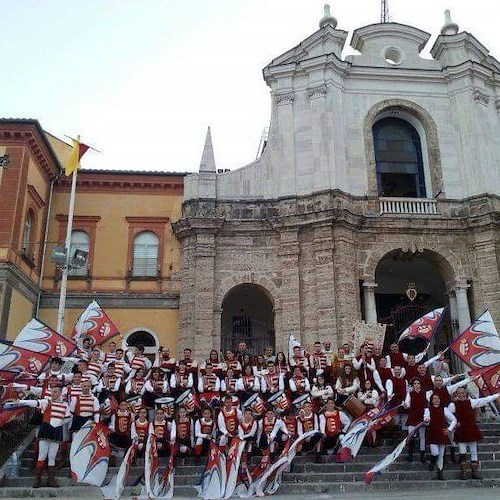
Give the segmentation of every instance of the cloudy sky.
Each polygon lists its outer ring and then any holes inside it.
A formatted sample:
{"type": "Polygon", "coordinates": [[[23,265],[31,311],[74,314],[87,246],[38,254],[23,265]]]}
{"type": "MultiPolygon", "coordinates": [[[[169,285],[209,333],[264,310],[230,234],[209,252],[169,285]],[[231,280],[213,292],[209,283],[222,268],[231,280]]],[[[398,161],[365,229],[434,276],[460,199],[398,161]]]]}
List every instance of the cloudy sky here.
{"type": "MultiPolygon", "coordinates": [[[[80,134],[84,140],[102,150],[102,154],[88,154],[82,165],[97,168],[176,171],[194,171],[198,167],[207,125],[211,124],[217,167],[235,169],[254,160],[263,128],[270,123],[270,102],[268,90],[262,79],[261,69],[272,59],[295,45],[316,30],[323,11],[323,1],[317,0],[0,0],[0,54],[2,65],[0,84],[0,116],[37,118],[46,130],[58,136],[80,134]]],[[[448,7],[461,29],[473,34],[500,59],[500,0],[389,0],[392,20],[418,27],[436,35],[443,23],[443,10],[448,7]]],[[[378,22],[380,14],[380,0],[344,0],[330,2],[340,28],[350,32],[357,27],[378,22]]]]}

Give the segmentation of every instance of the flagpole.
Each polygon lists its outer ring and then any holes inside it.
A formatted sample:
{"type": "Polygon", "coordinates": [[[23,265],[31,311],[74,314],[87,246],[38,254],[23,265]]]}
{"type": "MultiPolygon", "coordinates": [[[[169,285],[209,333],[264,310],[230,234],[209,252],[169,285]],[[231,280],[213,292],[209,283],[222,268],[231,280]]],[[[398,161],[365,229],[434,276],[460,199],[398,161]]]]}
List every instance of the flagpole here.
{"type": "MultiPolygon", "coordinates": [[[[77,169],[75,169],[72,174],[72,180],[67,227],[66,237],[65,241],[66,259],[65,265],[63,269],[61,284],[59,305],[56,331],[62,335],[64,335],[64,327],[65,309],[67,289],[67,284],[69,267],[71,260],[70,252],[72,228],[73,225],[74,209],[76,193],[77,177],[77,169]]],[[[80,140],[79,134],[76,140],[80,140]]]]}

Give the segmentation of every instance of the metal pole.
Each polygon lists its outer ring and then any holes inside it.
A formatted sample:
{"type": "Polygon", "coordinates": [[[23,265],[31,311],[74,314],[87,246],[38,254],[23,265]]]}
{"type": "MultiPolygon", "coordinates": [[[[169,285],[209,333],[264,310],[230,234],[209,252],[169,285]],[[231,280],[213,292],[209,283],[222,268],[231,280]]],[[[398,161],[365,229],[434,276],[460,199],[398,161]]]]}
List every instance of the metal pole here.
{"type": "MultiPolygon", "coordinates": [[[[66,262],[63,271],[61,283],[60,297],[57,322],[57,327],[56,331],[62,335],[64,335],[64,323],[68,273],[71,260],[70,251],[72,227],[73,226],[74,206],[75,202],[77,178],[77,170],[74,170],[72,174],[72,182],[68,217],[66,238],[65,242],[66,256],[66,262]]],[[[80,136],[78,136],[78,141],[80,140],[80,136]]]]}

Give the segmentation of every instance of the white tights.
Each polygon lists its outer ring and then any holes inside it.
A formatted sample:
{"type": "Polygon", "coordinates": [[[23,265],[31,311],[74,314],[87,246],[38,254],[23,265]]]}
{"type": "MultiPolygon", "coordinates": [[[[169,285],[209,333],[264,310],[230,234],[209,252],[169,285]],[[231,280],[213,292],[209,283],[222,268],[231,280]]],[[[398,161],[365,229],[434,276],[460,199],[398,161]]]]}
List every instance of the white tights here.
{"type": "Polygon", "coordinates": [[[465,455],[467,451],[467,445],[469,448],[471,459],[471,461],[474,462],[478,461],[477,442],[468,442],[462,443],[461,441],[458,445],[459,449],[459,453],[465,455]]]}
{"type": "MultiPolygon", "coordinates": [[[[419,447],[420,451],[425,451],[426,442],[425,439],[426,429],[423,425],[418,429],[419,443],[419,447]]],[[[417,426],[408,425],[408,434],[412,433],[416,428],[417,426]]]]}
{"type": "Polygon", "coordinates": [[[430,444],[430,451],[432,456],[437,457],[437,467],[439,470],[443,470],[444,456],[446,446],[445,445],[437,444],[430,444]]]}
{"type": "Polygon", "coordinates": [[[51,467],[55,466],[55,462],[57,453],[59,448],[59,442],[50,441],[46,440],[40,440],[39,445],[38,462],[45,462],[46,459],[48,459],[48,466],[51,467]]]}

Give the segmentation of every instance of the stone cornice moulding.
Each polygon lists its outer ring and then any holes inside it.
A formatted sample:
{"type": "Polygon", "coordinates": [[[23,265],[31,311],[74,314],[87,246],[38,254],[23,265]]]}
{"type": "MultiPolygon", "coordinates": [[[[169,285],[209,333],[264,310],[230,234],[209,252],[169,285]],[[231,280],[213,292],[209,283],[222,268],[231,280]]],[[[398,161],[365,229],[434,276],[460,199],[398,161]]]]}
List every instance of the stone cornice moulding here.
{"type": "MultiPolygon", "coordinates": [[[[84,223],[90,223],[88,224],[94,223],[94,224],[100,221],[101,220],[101,216],[88,215],[74,215],[74,220],[75,222],[84,223]]],[[[62,222],[67,222],[68,220],[68,215],[66,214],[57,214],[55,217],[57,221],[62,222]]]]}
{"type": "Polygon", "coordinates": [[[488,106],[489,100],[490,102],[490,97],[487,93],[480,89],[476,88],[475,87],[472,91],[472,95],[475,102],[484,106],[488,106]]]}
{"type": "Polygon", "coordinates": [[[45,207],[46,203],[39,194],[36,189],[33,185],[29,184],[27,189],[28,193],[35,203],[40,210],[44,207],[45,207]]]}
{"type": "Polygon", "coordinates": [[[322,98],[326,98],[327,90],[327,86],[323,84],[323,85],[316,86],[308,89],[307,92],[308,97],[312,100],[322,98]]]}
{"type": "Polygon", "coordinates": [[[153,216],[126,216],[125,219],[128,223],[137,224],[166,224],[170,221],[169,217],[153,216]]]}

